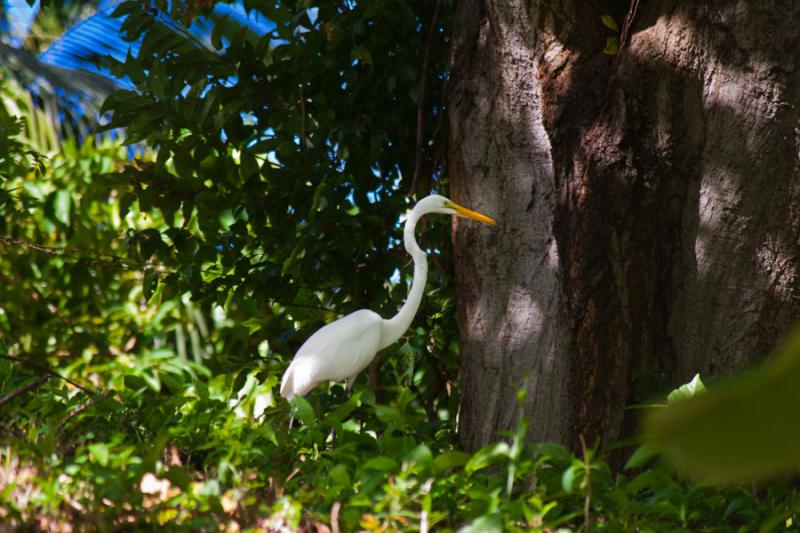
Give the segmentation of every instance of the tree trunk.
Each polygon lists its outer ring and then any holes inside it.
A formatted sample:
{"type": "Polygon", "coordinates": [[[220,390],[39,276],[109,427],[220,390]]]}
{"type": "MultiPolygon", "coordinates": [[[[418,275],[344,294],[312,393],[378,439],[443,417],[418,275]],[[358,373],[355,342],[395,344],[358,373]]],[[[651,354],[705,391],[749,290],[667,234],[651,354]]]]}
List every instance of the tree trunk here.
{"type": "Polygon", "coordinates": [[[496,229],[463,224],[455,226],[456,274],[462,344],[462,403],[458,427],[465,445],[474,448],[499,437],[497,432],[512,428],[522,412],[530,423],[530,439],[559,441],[576,448],[580,436],[607,443],[635,429],[635,412],[624,407],[688,380],[697,372],[706,378],[729,374],[769,354],[800,312],[800,218],[800,158],[800,115],[796,106],[800,82],[797,22],[800,4],[738,1],[681,2],[677,0],[608,2],[606,8],[572,0],[460,0],[456,14],[450,101],[450,173],[454,198],[498,218],[496,229]],[[609,36],[622,44],[618,56],[604,53],[609,36]],[[602,24],[601,15],[614,17],[622,31],[613,31],[602,24]],[[517,400],[517,389],[528,391],[521,405],[517,400]]]}

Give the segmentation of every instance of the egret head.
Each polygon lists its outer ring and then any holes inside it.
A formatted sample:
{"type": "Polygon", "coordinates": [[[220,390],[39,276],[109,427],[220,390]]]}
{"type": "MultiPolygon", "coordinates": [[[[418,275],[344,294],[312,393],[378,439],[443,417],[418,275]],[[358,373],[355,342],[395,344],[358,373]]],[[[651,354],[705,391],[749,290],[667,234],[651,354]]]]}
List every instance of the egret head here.
{"type": "Polygon", "coordinates": [[[424,212],[434,213],[451,214],[461,217],[468,218],[493,225],[497,222],[489,217],[466,208],[457,204],[444,196],[433,194],[420,201],[417,206],[423,207],[424,212]]]}

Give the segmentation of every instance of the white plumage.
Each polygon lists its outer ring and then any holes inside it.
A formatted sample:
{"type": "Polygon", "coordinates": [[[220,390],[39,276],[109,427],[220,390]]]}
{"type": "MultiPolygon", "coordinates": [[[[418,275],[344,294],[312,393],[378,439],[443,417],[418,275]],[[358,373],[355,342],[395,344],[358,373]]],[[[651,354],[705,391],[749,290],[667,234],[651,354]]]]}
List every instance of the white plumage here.
{"type": "Polygon", "coordinates": [[[348,389],[362,370],[367,367],[380,350],[394,343],[408,328],[420,305],[427,277],[427,261],[425,252],[419,248],[414,235],[416,224],[423,215],[430,213],[452,214],[495,225],[494,220],[458,205],[443,196],[431,195],[418,202],[408,215],[404,229],[404,246],[414,261],[414,276],[409,296],[397,315],[387,320],[371,310],[358,310],[325,326],[313,334],[300,348],[282,378],[281,393],[288,401],[297,395],[305,395],[316,386],[325,381],[346,381],[348,389]]]}
{"type": "Polygon", "coordinates": [[[304,395],[323,381],[339,381],[346,380],[349,387],[361,371],[367,367],[379,350],[381,336],[380,325],[383,319],[376,313],[370,310],[359,310],[327,325],[316,332],[302,345],[283,377],[280,393],[289,400],[295,395],[304,395]],[[346,350],[341,350],[341,344],[329,342],[332,337],[351,339],[346,350]]]}

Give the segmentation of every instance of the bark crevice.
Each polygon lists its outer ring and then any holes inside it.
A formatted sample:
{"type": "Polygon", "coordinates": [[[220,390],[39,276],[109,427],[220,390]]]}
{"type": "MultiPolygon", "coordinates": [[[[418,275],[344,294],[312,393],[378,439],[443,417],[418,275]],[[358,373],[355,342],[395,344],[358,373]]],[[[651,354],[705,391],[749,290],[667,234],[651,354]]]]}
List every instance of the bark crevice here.
{"type": "MultiPolygon", "coordinates": [[[[607,443],[636,427],[626,406],[688,379],[697,371],[710,378],[753,363],[775,346],[798,313],[798,199],[798,87],[796,31],[789,22],[800,9],[722,1],[693,5],[665,0],[640,4],[619,57],[602,54],[605,31],[592,7],[572,2],[495,2],[467,0],[459,4],[454,36],[450,168],[454,195],[499,216],[497,232],[459,225],[456,229],[457,285],[463,356],[461,434],[467,446],[479,447],[516,423],[515,386],[529,388],[524,411],[530,422],[531,438],[559,440],[577,448],[580,435],[607,443]],[[779,37],[764,40],[763,28],[773,28],[779,37]]],[[[615,15],[622,18],[634,4],[619,1],[615,15]]]]}

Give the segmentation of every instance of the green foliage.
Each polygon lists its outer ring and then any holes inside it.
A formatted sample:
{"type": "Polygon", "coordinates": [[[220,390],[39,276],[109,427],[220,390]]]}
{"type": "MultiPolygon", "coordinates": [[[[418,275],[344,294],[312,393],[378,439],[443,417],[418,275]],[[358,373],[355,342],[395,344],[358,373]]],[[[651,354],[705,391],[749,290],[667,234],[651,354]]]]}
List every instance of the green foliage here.
{"type": "Polygon", "coordinates": [[[600,20],[603,26],[612,31],[614,34],[606,37],[605,46],[603,50],[603,54],[614,56],[619,54],[620,40],[620,30],[614,18],[610,15],[601,15],[600,20]]]}
{"type": "Polygon", "coordinates": [[[711,391],[651,413],[647,426],[653,446],[660,450],[683,472],[696,478],[717,483],[731,483],[766,479],[788,472],[795,471],[800,463],[800,426],[796,422],[796,411],[800,401],[800,332],[794,332],[773,359],[758,369],[738,377],[729,383],[718,385],[711,391]]]}
{"type": "MultiPolygon", "coordinates": [[[[796,519],[796,489],[788,484],[721,491],[678,481],[652,455],[634,455],[625,474],[614,475],[600,452],[587,448],[576,455],[556,444],[525,445],[525,422],[499,441],[471,454],[459,448],[456,437],[458,347],[447,223],[432,221],[421,237],[433,263],[425,302],[409,332],[384,354],[377,384],[360,379],[349,394],[339,384],[321,387],[290,405],[278,397],[278,380],[290,357],[314,330],[339,315],[367,306],[390,316],[406,296],[409,273],[396,219],[406,208],[414,165],[420,58],[433,6],[385,0],[363,4],[320,2],[312,15],[307,2],[248,2],[278,24],[274,34],[258,39],[229,20],[220,21],[209,44],[196,41],[177,23],[133,1],[119,6],[128,39],[144,37],[139,55],[113,67],[136,85],[137,91],[115,93],[104,105],[138,150],[136,157],[113,141],[47,144],[48,132],[21,118],[31,108],[15,87],[3,85],[4,109],[0,111],[0,408],[0,523],[54,529],[66,524],[77,530],[290,530],[337,522],[340,530],[554,531],[559,528],[628,531],[770,529],[796,519]],[[400,265],[399,283],[387,283],[400,265]]],[[[432,146],[441,146],[441,106],[450,12],[434,33],[424,132],[422,193],[446,187],[432,146]]],[[[175,3],[191,15],[202,3],[175,3]]]]}
{"type": "MultiPolygon", "coordinates": [[[[258,4],[258,8],[278,25],[272,34],[256,39],[247,31],[232,32],[229,19],[219,25],[209,44],[199,42],[174,22],[169,22],[137,1],[120,4],[116,14],[126,16],[123,31],[127,39],[144,39],[138,55],[112,67],[133,82],[139,90],[113,93],[103,107],[114,114],[109,127],[124,127],[130,143],[144,141],[157,150],[158,157],[144,165],[130,166],[108,177],[122,196],[121,209],[157,210],[163,223],[131,232],[129,241],[138,261],[159,263],[167,272],[146,278],[145,294],[162,301],[187,292],[206,316],[221,308],[236,327],[237,343],[220,352],[209,364],[246,364],[262,357],[257,348],[263,346],[269,363],[281,366],[313,331],[337,316],[366,306],[390,316],[406,296],[405,283],[387,287],[386,281],[409,260],[398,243],[401,233],[396,219],[410,205],[406,195],[415,157],[416,105],[422,37],[417,27],[430,16],[402,2],[381,2],[344,8],[337,2],[320,2],[313,16],[307,3],[258,4]]],[[[444,252],[430,283],[441,292],[428,299],[417,323],[423,327],[388,358],[394,375],[384,387],[388,392],[396,381],[413,382],[430,413],[453,410],[447,383],[455,375],[456,341],[450,293],[446,227],[440,220],[424,239],[444,252]],[[437,360],[421,356],[429,351],[437,354],[437,360]]],[[[445,42],[437,41],[432,72],[443,69],[445,42]]],[[[441,84],[433,84],[428,101],[440,102],[441,84]]],[[[426,145],[421,154],[429,170],[434,156],[426,145]]],[[[426,137],[434,137],[437,122],[430,119],[426,137]]],[[[442,109],[429,106],[436,119],[442,109]]]]}
{"type": "MultiPolygon", "coordinates": [[[[796,516],[795,490],[781,484],[765,489],[739,488],[721,492],[714,488],[692,487],[675,480],[663,464],[625,476],[612,476],[607,464],[590,450],[577,457],[557,444],[522,445],[523,423],[507,442],[493,444],[471,455],[453,448],[450,440],[426,427],[399,405],[382,406],[394,412],[382,415],[370,395],[358,392],[346,399],[334,388],[336,396],[314,395],[297,410],[299,425],[290,429],[286,409],[271,395],[277,380],[255,372],[210,376],[198,366],[173,357],[167,367],[157,353],[145,362],[82,363],[72,373],[96,376],[98,393],[89,395],[54,379],[43,386],[40,393],[15,400],[14,418],[3,422],[15,436],[3,453],[0,475],[12,480],[0,497],[10,523],[22,523],[42,514],[85,528],[114,528],[128,523],[137,529],[166,527],[189,530],[225,528],[233,521],[244,527],[279,528],[329,521],[335,505],[341,530],[418,530],[423,522],[435,530],[454,530],[466,525],[473,531],[547,531],[562,527],[578,529],[587,518],[595,531],[692,531],[712,523],[719,530],[782,524],[796,516]],[[161,387],[148,378],[154,373],[162,379],[161,387]]],[[[0,363],[0,379],[23,381],[28,373],[6,361],[0,363]]]]}

